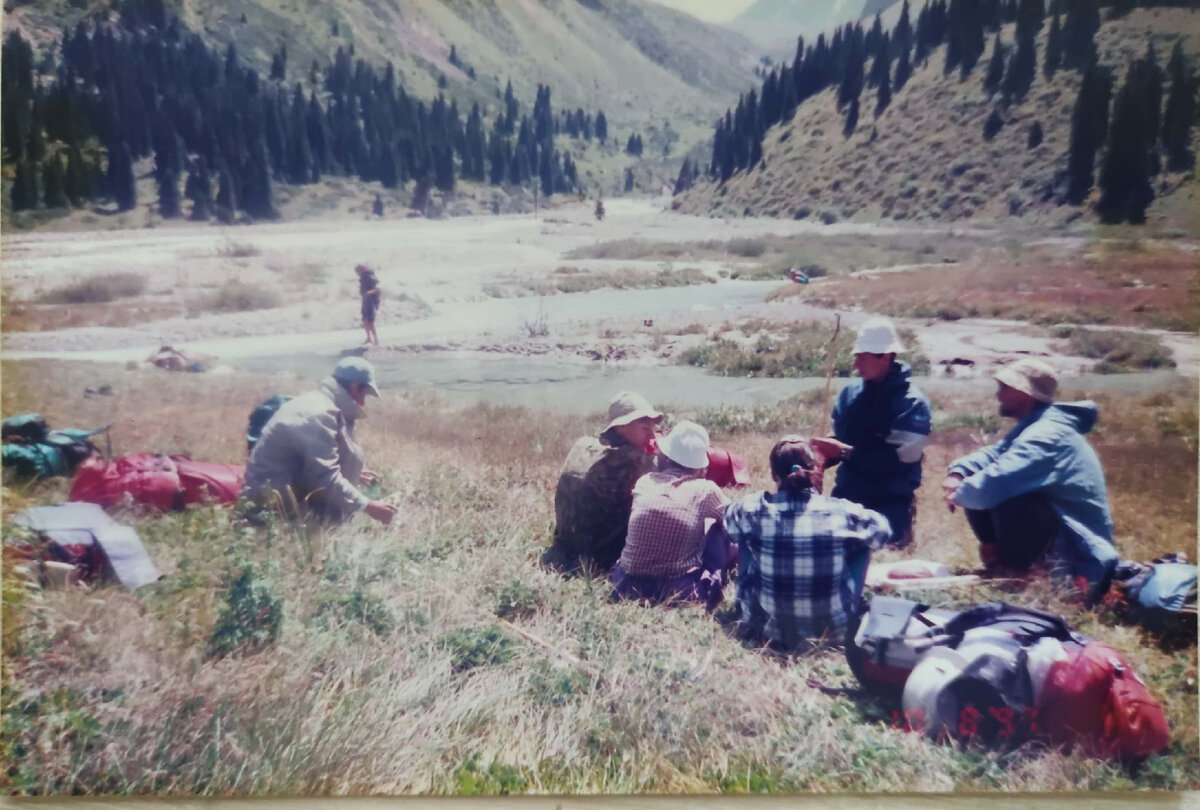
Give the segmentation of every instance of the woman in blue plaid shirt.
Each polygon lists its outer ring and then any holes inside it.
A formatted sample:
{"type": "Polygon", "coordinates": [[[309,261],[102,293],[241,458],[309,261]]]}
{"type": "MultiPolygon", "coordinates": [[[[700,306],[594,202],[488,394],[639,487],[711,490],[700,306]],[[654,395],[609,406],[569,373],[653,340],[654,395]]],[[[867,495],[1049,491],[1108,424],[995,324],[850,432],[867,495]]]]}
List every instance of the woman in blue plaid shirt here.
{"type": "Polygon", "coordinates": [[[737,595],[742,634],[766,640],[773,646],[789,650],[804,649],[808,640],[823,637],[839,641],[847,622],[847,615],[860,597],[871,550],[879,549],[892,536],[889,524],[881,514],[849,501],[819,494],[827,455],[801,436],[789,435],[777,442],[770,454],[770,467],[778,492],[756,492],[725,507],[724,530],[738,544],[740,555],[737,595]]]}

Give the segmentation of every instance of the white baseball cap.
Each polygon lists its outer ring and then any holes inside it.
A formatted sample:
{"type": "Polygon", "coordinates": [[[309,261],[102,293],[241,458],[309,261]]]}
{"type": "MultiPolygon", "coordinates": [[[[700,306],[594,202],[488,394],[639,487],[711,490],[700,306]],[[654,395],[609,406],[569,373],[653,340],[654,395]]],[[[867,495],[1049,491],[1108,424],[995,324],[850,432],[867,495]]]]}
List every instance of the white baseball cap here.
{"type": "Polygon", "coordinates": [[[710,442],[707,431],[700,425],[694,422],[685,420],[677,424],[659,445],[660,451],[669,459],[686,468],[694,470],[705,469],[708,465],[708,457],[707,453],[710,442]]]}
{"type": "Polygon", "coordinates": [[[882,317],[873,317],[865,322],[860,329],[853,350],[856,354],[860,353],[883,354],[904,352],[904,347],[900,341],[895,327],[890,319],[882,317]]]}

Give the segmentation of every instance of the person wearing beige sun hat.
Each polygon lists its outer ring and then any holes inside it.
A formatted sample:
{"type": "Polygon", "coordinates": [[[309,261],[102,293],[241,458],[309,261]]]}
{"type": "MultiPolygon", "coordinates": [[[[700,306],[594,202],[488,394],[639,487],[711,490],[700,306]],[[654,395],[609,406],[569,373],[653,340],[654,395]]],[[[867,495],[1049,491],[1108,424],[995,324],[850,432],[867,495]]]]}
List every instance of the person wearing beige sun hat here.
{"type": "Polygon", "coordinates": [[[949,510],[962,507],[980,543],[980,555],[987,567],[1002,570],[1026,570],[1045,557],[1054,573],[1069,576],[1091,602],[1106,592],[1118,561],[1104,475],[1099,458],[1084,436],[1097,422],[1098,410],[1095,402],[1056,402],[1057,377],[1053,368],[1041,360],[1025,358],[1002,367],[995,374],[1000,415],[1018,420],[1016,425],[1002,441],[952,462],[942,488],[949,510]]]}
{"type": "Polygon", "coordinates": [[[642,396],[634,392],[624,391],[616,394],[609,406],[606,425],[598,437],[582,437],[573,444],[561,471],[555,493],[555,525],[552,544],[541,557],[541,562],[571,575],[585,569],[593,573],[607,573],[619,558],[624,545],[634,485],[641,476],[652,469],[655,428],[665,417],[642,396]]]}

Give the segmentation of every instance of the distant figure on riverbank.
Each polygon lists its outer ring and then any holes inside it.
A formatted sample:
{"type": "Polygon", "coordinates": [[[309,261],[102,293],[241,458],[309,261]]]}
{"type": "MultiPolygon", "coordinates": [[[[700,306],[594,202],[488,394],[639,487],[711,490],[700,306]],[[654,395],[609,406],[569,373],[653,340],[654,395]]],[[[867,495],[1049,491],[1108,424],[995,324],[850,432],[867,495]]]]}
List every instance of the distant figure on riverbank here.
{"type": "Polygon", "coordinates": [[[594,212],[595,216],[598,221],[603,221],[605,214],[605,208],[602,200],[598,199],[597,200],[594,212]]]}
{"type": "Polygon", "coordinates": [[[366,339],[364,345],[379,345],[375,324],[376,314],[380,304],[380,298],[381,292],[376,274],[370,267],[364,264],[358,264],[355,269],[360,285],[362,324],[366,333],[366,339]]]}
{"type": "Polygon", "coordinates": [[[338,362],[331,375],[322,381],[319,388],[285,402],[267,423],[248,460],[242,497],[260,509],[274,497],[282,497],[284,507],[311,514],[327,522],[343,522],[359,511],[384,524],[390,523],[397,510],[394,505],[367,497],[359,488],[377,481],[375,474],[365,469],[364,452],[353,436],[357,420],[364,417],[366,396],[379,396],[372,364],[361,357],[347,357],[338,362]]]}
{"type": "Polygon", "coordinates": [[[1049,557],[1052,574],[1068,575],[1091,603],[1106,592],[1118,562],[1103,470],[1097,454],[1084,437],[1097,422],[1098,410],[1094,402],[1054,403],[1057,380],[1053,369],[1040,360],[1025,358],[1005,367],[995,374],[1000,415],[1018,420],[1016,426],[999,442],[952,462],[942,488],[950,511],[962,506],[980,545],[980,557],[989,569],[1025,570],[1049,557]]]}
{"type": "Polygon", "coordinates": [[[556,522],[552,544],[541,558],[543,564],[573,575],[587,566],[594,573],[607,573],[619,558],[624,547],[635,485],[638,479],[653,468],[654,430],[665,416],[653,408],[645,398],[633,392],[620,392],[612,401],[608,410],[608,423],[598,438],[584,436],[574,443],[563,466],[555,493],[556,522]]]}
{"type": "Polygon", "coordinates": [[[372,207],[373,213],[377,218],[382,218],[384,214],[384,204],[379,194],[376,194],[372,207]]]}

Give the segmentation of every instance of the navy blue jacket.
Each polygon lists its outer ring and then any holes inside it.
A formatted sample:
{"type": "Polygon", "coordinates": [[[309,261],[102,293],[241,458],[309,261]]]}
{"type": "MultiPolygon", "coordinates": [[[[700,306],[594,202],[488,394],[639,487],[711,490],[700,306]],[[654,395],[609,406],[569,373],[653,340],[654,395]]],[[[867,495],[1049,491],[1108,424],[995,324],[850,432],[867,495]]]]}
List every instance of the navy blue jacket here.
{"type": "Polygon", "coordinates": [[[834,495],[860,502],[864,499],[911,496],[920,485],[923,449],[931,430],[930,405],[924,394],[910,384],[911,368],[907,363],[894,361],[886,377],[878,382],[868,382],[856,377],[841,390],[834,407],[832,417],[835,438],[854,447],[851,456],[838,467],[834,495]]]}

